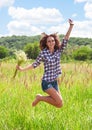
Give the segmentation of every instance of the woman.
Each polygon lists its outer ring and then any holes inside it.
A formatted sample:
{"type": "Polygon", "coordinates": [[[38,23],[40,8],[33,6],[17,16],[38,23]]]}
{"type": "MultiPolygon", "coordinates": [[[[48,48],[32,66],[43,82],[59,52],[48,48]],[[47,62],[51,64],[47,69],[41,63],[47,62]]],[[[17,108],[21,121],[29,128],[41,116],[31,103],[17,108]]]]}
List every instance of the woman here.
{"type": "Polygon", "coordinates": [[[60,56],[62,52],[66,46],[72,29],[73,28],[73,24],[72,20],[69,19],[69,28],[66,34],[63,39],[62,44],[61,44],[57,35],[58,34],[52,34],[48,35],[44,33],[43,32],[43,36],[40,41],[40,45],[41,51],[39,55],[33,64],[31,64],[23,68],[19,66],[17,66],[17,69],[21,71],[23,71],[35,68],[40,65],[41,62],[45,63],[44,64],[44,72],[42,80],[42,90],[48,94],[47,96],[43,96],[39,94],[36,97],[32,104],[32,106],[36,106],[40,101],[43,101],[52,105],[58,108],[61,108],[63,104],[62,97],[59,90],[57,80],[58,76],[61,74],[60,63],[60,56]]]}

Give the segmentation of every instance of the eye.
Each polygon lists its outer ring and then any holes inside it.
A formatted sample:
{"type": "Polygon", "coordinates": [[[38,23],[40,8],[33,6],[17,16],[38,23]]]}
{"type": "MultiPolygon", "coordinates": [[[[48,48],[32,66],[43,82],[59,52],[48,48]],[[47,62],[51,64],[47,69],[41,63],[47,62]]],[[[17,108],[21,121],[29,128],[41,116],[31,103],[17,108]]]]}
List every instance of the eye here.
{"type": "Polygon", "coordinates": [[[47,41],[48,44],[50,41],[47,41]]]}
{"type": "Polygon", "coordinates": [[[51,43],[49,42],[54,42],[56,40],[49,40],[46,42],[51,43]]]}
{"type": "Polygon", "coordinates": [[[52,40],[53,43],[55,40],[52,40]]]}

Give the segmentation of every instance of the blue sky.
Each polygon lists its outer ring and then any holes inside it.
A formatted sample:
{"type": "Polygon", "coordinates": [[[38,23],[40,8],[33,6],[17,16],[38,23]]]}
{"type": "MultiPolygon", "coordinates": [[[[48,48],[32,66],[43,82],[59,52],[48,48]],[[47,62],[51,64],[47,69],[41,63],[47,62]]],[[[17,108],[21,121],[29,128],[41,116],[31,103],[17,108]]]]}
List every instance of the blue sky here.
{"type": "Polygon", "coordinates": [[[74,22],[75,25],[71,34],[72,37],[83,37],[92,38],[92,0],[45,0],[47,1],[43,0],[0,0],[0,37],[2,36],[21,35],[25,35],[29,36],[41,34],[42,32],[51,33],[57,32],[60,34],[65,34],[68,28],[68,19],[71,18],[74,22]]]}

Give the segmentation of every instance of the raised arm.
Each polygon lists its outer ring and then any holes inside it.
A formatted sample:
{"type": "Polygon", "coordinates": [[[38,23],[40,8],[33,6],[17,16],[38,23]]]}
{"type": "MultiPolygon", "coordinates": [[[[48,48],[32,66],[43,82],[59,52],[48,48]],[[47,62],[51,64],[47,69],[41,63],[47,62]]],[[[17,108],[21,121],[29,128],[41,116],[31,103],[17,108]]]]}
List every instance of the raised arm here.
{"type": "Polygon", "coordinates": [[[66,48],[68,40],[69,40],[69,37],[72,30],[73,26],[74,25],[72,20],[70,18],[69,20],[69,28],[66,34],[63,39],[61,46],[61,51],[62,51],[66,48]]]}
{"type": "Polygon", "coordinates": [[[73,25],[74,25],[72,20],[70,18],[69,21],[69,28],[65,36],[64,37],[65,40],[68,40],[73,27],[73,25]]]}

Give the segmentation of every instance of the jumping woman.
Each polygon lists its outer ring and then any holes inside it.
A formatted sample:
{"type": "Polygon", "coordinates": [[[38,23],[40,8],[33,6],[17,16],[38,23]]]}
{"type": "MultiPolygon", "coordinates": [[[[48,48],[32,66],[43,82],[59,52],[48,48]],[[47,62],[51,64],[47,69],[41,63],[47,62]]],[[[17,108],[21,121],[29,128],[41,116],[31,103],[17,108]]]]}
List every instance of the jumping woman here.
{"type": "Polygon", "coordinates": [[[72,30],[73,26],[74,25],[72,20],[70,18],[69,21],[69,27],[67,32],[62,41],[61,43],[59,39],[59,38],[57,34],[57,33],[52,34],[48,35],[44,33],[43,33],[42,37],[40,41],[40,47],[41,51],[38,56],[36,60],[31,64],[23,68],[21,66],[17,66],[17,69],[21,71],[25,71],[28,70],[33,69],[40,65],[41,62],[45,63],[44,64],[44,72],[41,83],[42,89],[43,91],[47,93],[47,96],[44,96],[40,94],[37,94],[35,99],[32,104],[32,106],[36,106],[38,103],[42,101],[52,105],[58,108],[61,108],[63,104],[62,95],[61,97],[60,91],[59,89],[57,80],[59,76],[61,73],[60,62],[60,58],[63,51],[66,46],[69,39],[70,34],[72,30]]]}

